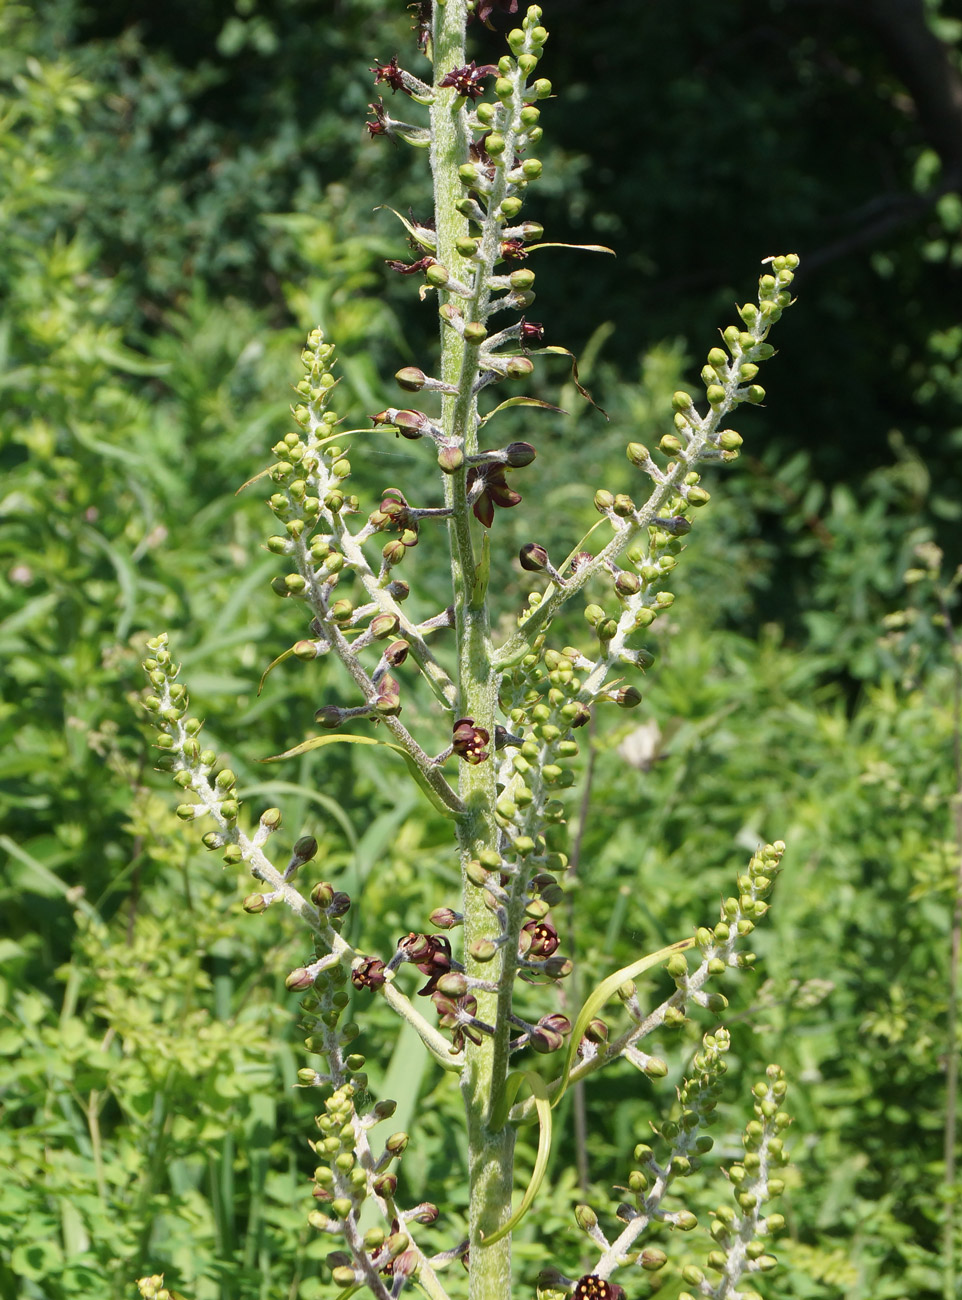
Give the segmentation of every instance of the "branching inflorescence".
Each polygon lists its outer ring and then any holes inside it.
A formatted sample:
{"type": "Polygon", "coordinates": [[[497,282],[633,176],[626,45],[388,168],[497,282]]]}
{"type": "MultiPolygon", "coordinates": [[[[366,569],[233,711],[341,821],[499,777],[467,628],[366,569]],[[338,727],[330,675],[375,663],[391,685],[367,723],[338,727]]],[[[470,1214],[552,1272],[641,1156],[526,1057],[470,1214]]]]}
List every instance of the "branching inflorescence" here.
{"type": "MultiPolygon", "coordinates": [[[[448,1294],[438,1274],[456,1259],[468,1264],[470,1300],[504,1300],[511,1295],[510,1235],[536,1195],[550,1147],[552,1113],[570,1085],[623,1058],[653,1079],[669,1067],[643,1045],[652,1031],[681,1024],[695,1006],[717,1018],[728,1004],[709,982],[729,969],[752,966],[748,937],[765,910],[784,846],[776,842],[757,851],[715,924],[613,973],[590,995],[574,1020],[558,1011],[550,989],[572,971],[554,919],[567,871],[564,791],[573,784],[579,730],[602,703],[633,708],[642,697],[623,672],[645,673],[654,659],[643,637],[675,598],[667,586],[707,493],[699,475],[706,462],[734,461],[742,439],[724,424],[735,407],[763,401],[758,366],[774,353],[767,334],[789,303],[796,256],[769,257],[756,302],[743,305],[702,369],[706,403],[676,392],[674,424],[653,451],[633,441],[626,450],[640,482],[638,495],[595,492],[599,524],[555,561],[535,539],[520,548],[519,570],[540,580],[506,639],[493,643],[488,602],[498,510],[519,506],[518,477],[537,457],[531,442],[481,447],[504,408],[548,403],[513,395],[481,414],[481,394],[528,378],[541,354],[567,352],[544,344],[544,327],[525,316],[534,299],[528,256],[545,247],[541,225],[519,219],[527,189],[539,176],[540,107],[553,90],[537,73],[547,37],[539,7],[529,8],[497,67],[466,61],[466,22],[517,10],[516,0],[420,4],[418,39],[435,72],[430,85],[390,60],[374,67],[375,82],[427,108],[428,124],[401,122],[376,100],[368,130],[430,150],[435,210],[431,220],[402,219],[416,256],[390,267],[421,279],[421,298],[436,303],[442,338],[437,376],[409,363],[395,377],[411,405],[379,411],[372,425],[419,444],[438,467],[427,501],[415,503],[390,486],[367,514],[351,490],[347,440],[367,430],[342,431],[331,404],[336,390],[334,346],[316,329],[307,340],[292,431],[274,446],[269,505],[280,527],[266,544],[284,563],[273,591],[304,606],[305,635],[276,660],[335,657],[347,672],[344,699],[317,709],[318,733],[290,748],[279,760],[339,741],[388,746],[402,757],[422,792],[449,821],[462,875],[461,899],[432,913],[433,933],[411,932],[381,957],[357,950],[340,933],[351,898],[323,879],[302,894],[293,877],[316,858],[316,840],[302,835],[277,863],[267,852],[281,815],[271,808],[246,832],[232,773],[204,748],[164,635],[148,642],[146,707],[183,800],[178,815],[213,821],[202,842],[231,866],[246,865],[259,885],[243,904],[254,915],[282,900],[307,925],[314,949],[288,977],[312,1026],[307,1046],[323,1063],[300,1071],[302,1086],[323,1089],[311,1224],[333,1240],[329,1265],[336,1286],[393,1298],[411,1281],[433,1298],[448,1294]],[[432,1255],[419,1245],[419,1226],[440,1219],[438,1206],[399,1204],[394,1167],[410,1139],[402,1132],[373,1148],[368,1134],[394,1107],[369,1095],[363,1055],[351,1049],[360,1028],[344,1014],[364,989],[377,994],[415,1030],[436,1063],[460,1077],[470,1155],[470,1237],[432,1255]],[[407,614],[411,558],[425,529],[447,530],[452,585],[426,619],[407,614]],[[422,675],[449,726],[450,743],[432,755],[401,719],[413,674],[422,675]],[[548,644],[555,617],[599,578],[610,596],[582,606],[591,634],[582,646],[548,644]],[[512,1211],[515,1134],[527,1122],[539,1124],[539,1159],[518,1209],[512,1211]],[[667,968],[676,991],[646,1012],[633,981],[655,967],[667,968]],[[544,1014],[532,1022],[514,1009],[517,981],[544,988],[544,1014]],[[426,980],[414,999],[403,994],[395,976],[408,963],[426,980]],[[528,1048],[554,1062],[546,1074],[513,1064],[528,1048]],[[615,1030],[599,1013],[612,998],[621,999],[623,1028],[615,1030]],[[454,629],[456,649],[447,659],[433,647],[441,629],[454,629]],[[382,1226],[361,1230],[361,1210],[374,1203],[382,1226]],[[437,1016],[422,1014],[417,996],[433,1001],[437,1016]],[[345,722],[379,729],[341,734],[345,722]],[[447,934],[463,931],[459,958],[447,934]]],[[[639,1145],[612,1239],[591,1207],[578,1207],[577,1221],[597,1249],[597,1264],[579,1279],[545,1268],[537,1282],[543,1294],[615,1300],[625,1292],[609,1278],[617,1269],[659,1270],[669,1258],[650,1234],[695,1227],[691,1211],[666,1208],[665,1194],[704,1159],[728,1043],[726,1030],[709,1032],[678,1097],[678,1114],[656,1130],[667,1154],[639,1145]]],[[[784,1079],[774,1066],[756,1092],[743,1160],[729,1170],[736,1206],[717,1210],[706,1268],[683,1265],[690,1294],[728,1300],[744,1276],[775,1264],[761,1240],[780,1224],[762,1205],[781,1185],[784,1079]]],[[[162,1282],[149,1277],[143,1294],[161,1294],[162,1282]]]]}

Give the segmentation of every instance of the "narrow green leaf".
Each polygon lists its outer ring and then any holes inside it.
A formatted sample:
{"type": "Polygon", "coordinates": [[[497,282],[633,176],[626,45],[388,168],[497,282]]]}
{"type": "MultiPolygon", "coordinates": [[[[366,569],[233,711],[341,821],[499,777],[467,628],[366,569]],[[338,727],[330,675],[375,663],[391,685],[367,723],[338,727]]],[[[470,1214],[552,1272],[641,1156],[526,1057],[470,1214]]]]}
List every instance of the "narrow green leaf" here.
{"type": "Polygon", "coordinates": [[[564,1067],[561,1076],[561,1086],[551,1102],[552,1107],[557,1106],[566,1091],[580,1042],[589,1023],[624,982],[628,981],[665,961],[674,953],[688,950],[694,946],[696,940],[691,937],[667,946],[615,972],[602,981],[589,996],[578,1015],[571,1033],[564,1067]]]}
{"type": "Polygon", "coordinates": [[[572,363],[571,379],[581,396],[603,414],[606,420],[610,419],[607,412],[595,401],[587,389],[580,383],[577,360],[574,354],[570,350],[559,345],[549,345],[530,355],[546,353],[569,356],[572,363]]]}
{"type": "Polygon", "coordinates": [[[542,242],[534,244],[527,245],[525,251],[529,253],[539,249],[552,247],[604,253],[616,256],[615,251],[606,246],[594,244],[573,244],[562,242],[542,242]]]}
{"type": "MultiPolygon", "coordinates": [[[[275,667],[285,661],[293,655],[293,647],[290,647],[270,663],[262,675],[258,687],[257,694],[260,695],[262,691],[267,677],[275,667]]],[[[287,755],[282,755],[278,757],[284,757],[287,755]]]]}
{"type": "Polygon", "coordinates": [[[364,745],[378,745],[398,753],[404,760],[415,782],[437,810],[449,818],[455,815],[453,810],[441,797],[425,777],[417,763],[401,746],[376,738],[351,735],[337,735],[312,737],[287,751],[259,761],[263,763],[272,763],[295,757],[325,746],[338,743],[346,743],[364,745]]]}
{"type": "Polygon", "coordinates": [[[539,407],[564,415],[570,414],[564,409],[537,398],[526,396],[515,396],[504,401],[479,420],[478,429],[482,427],[495,415],[509,408],[518,406],[539,407]]]}
{"type": "Polygon", "coordinates": [[[422,248],[433,251],[437,245],[426,242],[415,226],[400,213],[388,205],[382,204],[375,207],[374,211],[385,210],[390,211],[402,224],[413,241],[422,248]]]}
{"type": "Polygon", "coordinates": [[[545,1082],[538,1074],[532,1071],[517,1071],[508,1076],[501,1110],[506,1115],[514,1101],[522,1083],[527,1083],[531,1091],[539,1124],[539,1141],[536,1159],[530,1180],[517,1209],[497,1231],[483,1238],[482,1245],[489,1246],[502,1239],[514,1229],[528,1211],[539,1189],[546,1170],[550,1151],[552,1131],[552,1107],[545,1082]]]}

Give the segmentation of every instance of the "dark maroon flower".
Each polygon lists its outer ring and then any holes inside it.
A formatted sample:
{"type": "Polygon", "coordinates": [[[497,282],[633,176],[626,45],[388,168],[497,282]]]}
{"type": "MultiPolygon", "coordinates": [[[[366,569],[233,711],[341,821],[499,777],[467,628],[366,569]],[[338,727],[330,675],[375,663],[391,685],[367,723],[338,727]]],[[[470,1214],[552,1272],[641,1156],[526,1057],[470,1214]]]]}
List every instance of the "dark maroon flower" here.
{"type": "Polygon", "coordinates": [[[560,1050],[564,1043],[565,1036],[570,1033],[571,1027],[570,1023],[565,1016],[558,1014],[553,1014],[542,1018],[531,1032],[529,1041],[533,1049],[540,1054],[547,1054],[560,1050]]]}
{"type": "Polygon", "coordinates": [[[412,962],[421,973],[428,976],[428,981],[418,992],[418,996],[431,996],[435,994],[438,979],[452,969],[451,946],[446,936],[438,934],[432,935],[417,934],[412,932],[397,944],[398,953],[403,954],[403,959],[412,962]]]}
{"type": "Polygon", "coordinates": [[[522,949],[527,941],[527,952],[528,957],[545,958],[552,956],[557,950],[560,944],[560,940],[556,929],[550,920],[530,920],[523,926],[521,931],[522,935],[530,936],[528,940],[522,939],[522,949]]]}
{"type": "Polygon", "coordinates": [[[590,1273],[580,1278],[576,1284],[573,1294],[573,1300],[625,1300],[624,1288],[590,1273]]]}
{"type": "Polygon", "coordinates": [[[521,331],[520,336],[522,345],[533,343],[542,343],[544,336],[544,325],[538,322],[528,322],[523,317],[520,323],[521,331]]]}
{"type": "Polygon", "coordinates": [[[508,260],[523,260],[527,257],[528,253],[523,240],[514,238],[501,241],[500,250],[502,258],[508,260]]]}
{"type": "Polygon", "coordinates": [[[452,750],[471,765],[476,765],[486,760],[490,754],[485,748],[491,737],[486,729],[475,726],[473,718],[461,718],[454,723],[452,750]]]}
{"type": "Polygon", "coordinates": [[[385,982],[385,964],[382,960],[375,958],[367,958],[354,967],[351,973],[352,982],[358,989],[365,988],[373,990],[381,987],[385,982]]]}
{"type": "Polygon", "coordinates": [[[457,1052],[463,1049],[465,1038],[470,1039],[475,1045],[481,1041],[482,1033],[472,1021],[477,1011],[477,1000],[471,993],[463,994],[455,1000],[436,991],[432,998],[439,1015],[439,1027],[452,1030],[452,1044],[457,1052]]]}
{"type": "Polygon", "coordinates": [[[477,519],[486,527],[490,528],[493,521],[494,507],[510,508],[522,502],[521,495],[509,487],[505,475],[505,465],[495,463],[472,467],[467,473],[467,486],[470,493],[473,486],[481,480],[483,487],[473,501],[472,509],[477,519]]]}
{"type": "Polygon", "coordinates": [[[488,26],[492,27],[490,20],[492,14],[497,11],[502,13],[513,14],[518,11],[518,0],[476,0],[475,17],[488,26]]]}
{"type": "Polygon", "coordinates": [[[366,125],[372,137],[388,134],[387,119],[387,114],[384,108],[383,101],[379,99],[376,103],[369,104],[368,108],[369,112],[374,115],[375,121],[366,123],[366,125]]]}
{"type": "Polygon", "coordinates": [[[374,74],[375,83],[387,83],[395,93],[398,89],[409,94],[404,82],[402,70],[398,67],[397,55],[393,55],[389,63],[382,65],[378,59],[375,66],[370,69],[374,74]]]}
{"type": "Polygon", "coordinates": [[[497,75],[498,69],[492,65],[483,65],[479,68],[473,60],[469,65],[453,69],[438,83],[440,87],[454,87],[458,95],[468,97],[473,101],[478,99],[484,92],[482,81],[488,76],[497,75]]]}

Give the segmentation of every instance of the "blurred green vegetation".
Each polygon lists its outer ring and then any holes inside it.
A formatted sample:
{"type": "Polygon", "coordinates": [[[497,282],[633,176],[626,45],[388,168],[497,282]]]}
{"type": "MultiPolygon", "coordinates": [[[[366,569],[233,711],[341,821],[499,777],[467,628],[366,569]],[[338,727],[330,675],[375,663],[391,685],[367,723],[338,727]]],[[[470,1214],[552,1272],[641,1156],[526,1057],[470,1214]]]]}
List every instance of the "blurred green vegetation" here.
{"type": "MultiPolygon", "coordinates": [[[[285,916],[240,913],[248,886],[205,858],[179,821],[132,707],[145,635],[169,629],[211,743],[231,758],[249,814],[276,803],[291,836],[317,834],[324,873],[352,893],[351,934],[381,952],[451,898],[456,875],[443,824],[367,751],[264,769],[257,761],[302,739],[339,680],[326,664],[282,664],[256,694],[265,665],[303,632],[295,612],[271,596],[264,487],[250,481],[283,431],[303,332],[319,323],[342,350],[340,410],[353,426],[396,398],[384,377],[430,355],[432,318],[381,259],[405,255],[398,227],[376,204],[426,213],[424,159],[364,138],[371,63],[410,48],[410,14],[376,0],[243,0],[157,6],[50,0],[0,6],[0,475],[0,848],[3,852],[0,1016],[0,1295],[6,1300],[121,1300],[139,1273],[158,1271],[193,1300],[331,1296],[323,1246],[308,1229],[313,1101],[291,1085],[305,1054],[284,976],[305,954],[285,916]]],[[[723,1165],[747,1116],[747,1088],[770,1059],[792,1079],[796,1158],[770,1296],[936,1297],[944,1288],[942,1153],[950,925],[959,847],[952,840],[952,669],[945,636],[918,586],[920,617],[896,626],[916,545],[935,536],[957,564],[962,330],[958,315],[960,206],[954,193],[844,259],[820,256],[884,174],[910,193],[932,184],[933,154],[894,74],[863,31],[824,8],[821,28],[778,6],[599,6],[554,0],[544,189],[529,204],[554,238],[601,239],[619,249],[620,271],[570,252],[540,254],[537,310],[554,340],[571,344],[610,424],[581,402],[559,359],[534,388],[572,414],[507,413],[499,429],[538,443],[523,506],[497,518],[505,619],[529,589],[509,557],[533,534],[557,556],[593,524],[592,489],[631,490],[626,440],[657,441],[670,416],[670,393],[691,376],[766,252],[812,249],[818,270],[800,281],[801,302],[780,329],[767,408],[744,417],[745,456],[715,483],[680,571],[675,609],[660,625],[642,709],[599,719],[591,735],[590,810],[570,801],[579,858],[565,918],[582,985],[706,921],[759,840],[785,838],[790,849],[770,920],[757,934],[761,976],[731,982],[732,1085],[715,1148],[723,1165]]],[[[363,1051],[419,1131],[401,1166],[411,1195],[439,1203],[438,1248],[457,1238],[464,1217],[457,1093],[401,1041],[392,1066],[393,1027],[365,1004],[363,1051]]],[[[596,1199],[627,1177],[630,1149],[671,1105],[674,1085],[707,1022],[660,1043],[673,1072],[657,1084],[617,1070],[588,1090],[588,1170],[596,1199]]],[[[550,1258],[570,1269],[583,1249],[569,1210],[582,1197],[567,1113],[537,1217],[518,1234],[527,1280],[550,1258]]],[[[411,445],[375,435],[354,444],[354,481],[369,500],[391,483],[421,498],[422,462],[411,445]]],[[[424,538],[414,562],[425,614],[447,602],[441,539],[424,538]]],[[[679,1265],[706,1252],[702,1232],[668,1246],[673,1265],[656,1279],[667,1300],[681,1289],[679,1265]]],[[[690,1196],[707,1209],[720,1195],[698,1176],[690,1196]]],[[[931,11],[947,39],[959,15],[947,4],[931,11]]],[[[497,54],[495,37],[477,31],[483,59],[497,54]]]]}

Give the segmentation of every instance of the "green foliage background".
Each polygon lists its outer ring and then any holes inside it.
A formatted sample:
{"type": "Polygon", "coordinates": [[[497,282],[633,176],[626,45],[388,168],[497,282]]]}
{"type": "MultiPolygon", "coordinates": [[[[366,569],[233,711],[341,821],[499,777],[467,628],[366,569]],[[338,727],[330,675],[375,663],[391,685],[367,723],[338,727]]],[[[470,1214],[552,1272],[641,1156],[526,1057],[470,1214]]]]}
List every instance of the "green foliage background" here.
{"type": "MultiPolygon", "coordinates": [[[[213,744],[229,755],[249,810],[277,803],[291,835],[316,833],[325,875],[353,893],[355,934],[383,952],[450,898],[456,876],[442,825],[367,752],[266,770],[256,761],[302,739],[335,680],[324,666],[281,666],[255,694],[263,667],[302,632],[294,613],[272,598],[261,485],[234,496],[281,433],[303,332],[319,323],[341,348],[343,384],[358,420],[395,399],[383,376],[431,355],[433,322],[381,260],[405,251],[382,202],[426,216],[423,158],[365,139],[371,63],[410,49],[408,13],[381,0],[17,5],[0,5],[0,474],[0,850],[0,1100],[0,1295],[6,1300],[120,1300],[140,1273],[157,1271],[195,1300],[333,1295],[320,1244],[307,1229],[312,1098],[291,1088],[304,1053],[284,975],[304,954],[286,917],[238,912],[247,885],[212,865],[178,821],[131,707],[145,634],[169,628],[213,744]]],[[[558,553],[595,518],[585,486],[630,489],[623,442],[659,438],[672,391],[689,378],[765,254],[792,247],[814,264],[780,333],[766,408],[743,421],[746,452],[698,521],[640,712],[601,719],[592,737],[591,808],[583,823],[566,947],[580,958],[583,984],[705,921],[758,840],[785,838],[788,868],[758,945],[762,978],[732,985],[732,1091],[717,1147],[722,1164],[745,1117],[737,1099],[771,1058],[788,1070],[798,1128],[781,1263],[767,1294],[888,1299],[941,1295],[942,1150],[948,947],[957,850],[951,839],[951,676],[943,635],[923,618],[899,638],[885,632],[917,543],[936,536],[957,564],[962,380],[957,193],[843,258],[830,250],[880,182],[912,194],[930,185],[937,163],[895,77],[865,32],[839,12],[752,5],[595,6],[552,0],[544,183],[530,207],[554,238],[603,240],[620,253],[617,269],[564,252],[539,267],[539,312],[552,340],[572,345],[611,425],[581,405],[563,369],[538,378],[538,392],[574,414],[514,426],[538,441],[534,500],[497,520],[503,558],[532,534],[558,553]]],[[[463,1214],[456,1096],[448,1081],[391,1066],[389,1026],[375,1012],[363,1039],[373,1074],[420,1124],[402,1168],[412,1193],[442,1205],[438,1244],[456,1239],[463,1214]]],[[[659,1084],[615,1073],[589,1091],[588,1171],[596,1197],[626,1177],[630,1148],[667,1109],[696,1035],[664,1042],[673,1073],[659,1084]]],[[[548,1259],[573,1269],[582,1250],[569,1209],[579,1199],[569,1115],[536,1224],[521,1229],[518,1252],[529,1280],[548,1259]]],[[[360,489],[418,488],[419,461],[406,445],[379,439],[352,457],[360,489]]],[[[704,1239],[670,1243],[672,1268],[631,1288],[682,1289],[676,1264],[704,1254],[704,1239]]],[[[417,577],[443,604],[443,552],[426,541],[417,551],[417,577]]],[[[958,6],[930,10],[946,40],[958,37],[958,6]]],[[[528,589],[505,561],[505,611],[528,589]]],[[[497,55],[499,39],[480,32],[478,62],[497,55]]],[[[694,1185],[694,1203],[712,1206],[719,1191],[694,1185]]]]}

